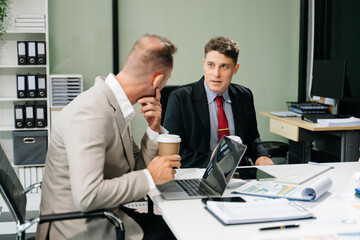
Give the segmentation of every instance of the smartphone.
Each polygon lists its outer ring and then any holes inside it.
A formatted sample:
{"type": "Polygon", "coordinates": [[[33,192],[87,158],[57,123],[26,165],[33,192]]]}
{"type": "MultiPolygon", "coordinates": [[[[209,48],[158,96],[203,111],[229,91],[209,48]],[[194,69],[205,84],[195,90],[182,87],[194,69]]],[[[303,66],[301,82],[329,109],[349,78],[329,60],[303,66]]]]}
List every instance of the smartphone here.
{"type": "Polygon", "coordinates": [[[241,179],[244,180],[271,180],[277,178],[272,175],[256,167],[247,167],[243,168],[237,168],[233,176],[235,178],[241,179]]]}
{"type": "Polygon", "coordinates": [[[237,196],[238,197],[215,197],[203,198],[202,200],[203,204],[207,205],[206,204],[206,202],[209,201],[226,202],[244,202],[246,201],[242,198],[237,196]]]}

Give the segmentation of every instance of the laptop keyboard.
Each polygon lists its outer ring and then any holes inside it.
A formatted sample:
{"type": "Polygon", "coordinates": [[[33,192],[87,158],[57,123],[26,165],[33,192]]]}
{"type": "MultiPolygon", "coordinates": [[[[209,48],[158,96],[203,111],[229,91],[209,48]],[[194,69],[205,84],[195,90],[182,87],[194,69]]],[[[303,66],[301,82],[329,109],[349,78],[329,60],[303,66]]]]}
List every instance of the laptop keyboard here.
{"type": "Polygon", "coordinates": [[[182,190],[186,192],[188,196],[202,196],[202,195],[206,196],[210,195],[214,195],[207,187],[203,185],[199,179],[184,179],[182,180],[175,180],[176,183],[180,186],[182,190]]]}

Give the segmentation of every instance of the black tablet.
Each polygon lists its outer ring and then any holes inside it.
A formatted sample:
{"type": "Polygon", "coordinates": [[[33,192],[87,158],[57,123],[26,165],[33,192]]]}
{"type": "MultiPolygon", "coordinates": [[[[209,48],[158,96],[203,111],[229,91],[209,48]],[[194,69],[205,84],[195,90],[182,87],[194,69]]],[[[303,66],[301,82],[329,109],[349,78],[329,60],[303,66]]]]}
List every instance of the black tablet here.
{"type": "Polygon", "coordinates": [[[276,177],[256,167],[247,167],[243,168],[237,168],[233,176],[235,178],[241,179],[244,180],[268,180],[275,179],[276,177]]]}

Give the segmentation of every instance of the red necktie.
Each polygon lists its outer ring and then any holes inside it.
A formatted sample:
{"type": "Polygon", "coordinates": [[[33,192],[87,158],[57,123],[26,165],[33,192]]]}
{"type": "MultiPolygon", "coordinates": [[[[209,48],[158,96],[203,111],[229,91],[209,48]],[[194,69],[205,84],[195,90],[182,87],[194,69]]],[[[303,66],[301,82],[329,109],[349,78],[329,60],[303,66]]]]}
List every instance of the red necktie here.
{"type": "Polygon", "coordinates": [[[219,141],[221,140],[222,136],[229,136],[229,128],[227,119],[223,109],[223,97],[221,96],[217,96],[216,98],[218,110],[218,133],[219,141]]]}

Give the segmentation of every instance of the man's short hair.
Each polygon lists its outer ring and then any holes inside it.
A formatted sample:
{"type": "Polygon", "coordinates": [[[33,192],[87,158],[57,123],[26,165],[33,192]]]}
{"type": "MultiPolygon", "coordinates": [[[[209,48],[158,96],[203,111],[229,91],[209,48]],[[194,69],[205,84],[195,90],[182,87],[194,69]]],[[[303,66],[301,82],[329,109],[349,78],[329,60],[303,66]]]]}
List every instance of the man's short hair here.
{"type": "Polygon", "coordinates": [[[177,47],[168,39],[164,37],[158,35],[152,34],[144,34],[141,39],[148,38],[150,38],[155,39],[159,41],[162,47],[150,49],[147,53],[143,55],[143,59],[142,60],[145,65],[150,65],[158,67],[163,67],[168,68],[173,66],[173,54],[177,51],[177,47]]]}
{"type": "Polygon", "coordinates": [[[229,57],[232,58],[233,61],[236,66],[238,58],[238,57],[240,49],[238,43],[231,39],[222,36],[218,36],[211,39],[206,43],[205,48],[205,57],[208,52],[212,51],[216,51],[229,57]]]}

